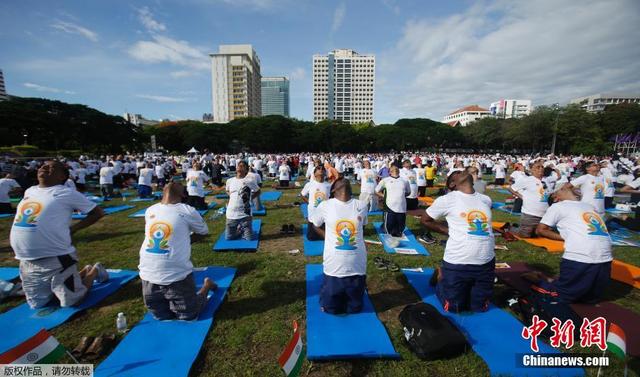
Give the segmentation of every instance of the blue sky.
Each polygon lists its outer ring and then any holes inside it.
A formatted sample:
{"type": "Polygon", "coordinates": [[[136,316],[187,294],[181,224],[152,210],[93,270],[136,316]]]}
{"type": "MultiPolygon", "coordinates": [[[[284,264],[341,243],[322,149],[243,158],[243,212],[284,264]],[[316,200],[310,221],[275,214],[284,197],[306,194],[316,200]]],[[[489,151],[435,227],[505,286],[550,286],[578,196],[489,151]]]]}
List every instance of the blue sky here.
{"type": "Polygon", "coordinates": [[[149,118],[198,119],[206,112],[211,112],[211,80],[208,53],[216,52],[219,44],[252,43],[262,61],[262,75],[285,75],[291,78],[291,115],[306,120],[312,119],[311,64],[312,54],[325,54],[334,48],[351,48],[359,52],[377,55],[375,122],[392,122],[403,117],[427,117],[435,119],[469,103],[488,107],[490,102],[503,98],[533,99],[534,105],[566,102],[575,97],[605,91],[640,92],[640,2],[634,0],[584,1],[420,1],[372,0],[364,1],[262,0],[51,1],[9,0],[0,2],[0,67],[4,72],[8,93],[20,96],[43,97],[88,105],[110,114],[140,113],[149,118]]]}

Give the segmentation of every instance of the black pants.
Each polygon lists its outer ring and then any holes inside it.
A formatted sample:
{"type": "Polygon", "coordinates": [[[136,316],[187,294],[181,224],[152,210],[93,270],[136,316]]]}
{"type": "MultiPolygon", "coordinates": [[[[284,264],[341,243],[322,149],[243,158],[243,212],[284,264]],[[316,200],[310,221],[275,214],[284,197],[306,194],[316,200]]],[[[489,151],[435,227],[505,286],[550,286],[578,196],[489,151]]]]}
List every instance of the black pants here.
{"type": "Polygon", "coordinates": [[[395,237],[401,237],[405,228],[406,224],[406,213],[398,213],[388,210],[384,214],[384,228],[387,233],[395,237]]]}
{"type": "Polygon", "coordinates": [[[418,199],[416,198],[406,198],[406,202],[407,210],[413,210],[418,209],[418,199]]]}
{"type": "Polygon", "coordinates": [[[204,197],[196,196],[191,196],[191,194],[188,198],[187,203],[188,204],[198,210],[203,210],[207,209],[207,206],[205,202],[204,197]]]}
{"type": "Polygon", "coordinates": [[[429,179],[425,180],[427,181],[427,187],[433,187],[434,185],[434,179],[429,179]]]}
{"type": "Polygon", "coordinates": [[[0,214],[14,214],[15,212],[16,211],[12,208],[10,203],[0,203],[0,214]]]}
{"type": "Polygon", "coordinates": [[[615,207],[614,202],[613,204],[614,198],[615,197],[606,197],[605,195],[604,201],[605,209],[607,209],[615,207]]]}
{"type": "Polygon", "coordinates": [[[420,197],[424,197],[426,194],[426,190],[427,186],[419,186],[418,189],[418,196],[420,197]]]}
{"type": "Polygon", "coordinates": [[[513,205],[513,209],[512,212],[515,212],[520,213],[523,204],[523,200],[519,198],[516,198],[513,205]]]}
{"type": "Polygon", "coordinates": [[[504,185],[505,181],[505,179],[503,178],[496,178],[494,182],[495,185],[504,185]]]}
{"type": "Polygon", "coordinates": [[[309,222],[308,221],[307,228],[307,233],[306,235],[308,240],[313,241],[324,240],[324,238],[318,231],[318,229],[323,229],[324,231],[324,224],[321,228],[316,227],[313,223],[309,222]]]}

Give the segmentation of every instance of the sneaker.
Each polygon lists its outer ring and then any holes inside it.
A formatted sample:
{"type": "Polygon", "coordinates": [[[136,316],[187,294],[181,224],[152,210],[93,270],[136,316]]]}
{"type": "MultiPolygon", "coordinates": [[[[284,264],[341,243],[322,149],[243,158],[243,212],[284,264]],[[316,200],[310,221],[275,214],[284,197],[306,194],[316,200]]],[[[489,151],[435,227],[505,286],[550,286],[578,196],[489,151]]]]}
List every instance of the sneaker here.
{"type": "Polygon", "coordinates": [[[109,274],[108,272],[103,265],[99,262],[93,266],[98,272],[96,279],[99,283],[103,283],[109,280],[109,274]]]}
{"type": "Polygon", "coordinates": [[[419,236],[419,240],[429,245],[431,244],[435,244],[437,240],[434,237],[427,233],[425,233],[419,236]]]}
{"type": "Polygon", "coordinates": [[[289,224],[288,227],[288,234],[295,234],[296,230],[294,225],[293,224],[289,224]]]}

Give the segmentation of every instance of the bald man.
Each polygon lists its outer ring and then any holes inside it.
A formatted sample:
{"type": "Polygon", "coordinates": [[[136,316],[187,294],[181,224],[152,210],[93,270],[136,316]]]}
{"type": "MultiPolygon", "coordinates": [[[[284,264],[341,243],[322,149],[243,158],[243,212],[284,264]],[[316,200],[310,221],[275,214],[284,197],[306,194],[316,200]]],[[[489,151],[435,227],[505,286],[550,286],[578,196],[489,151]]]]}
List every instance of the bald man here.
{"type": "Polygon", "coordinates": [[[204,280],[201,288],[197,291],[193,273],[193,265],[191,261],[191,243],[204,239],[208,232],[208,226],[194,207],[182,203],[184,188],[179,182],[171,182],[164,186],[162,201],[148,208],[145,214],[145,238],[140,248],[140,261],[139,268],[144,302],[148,310],[157,320],[193,320],[197,317],[206,304],[208,292],[217,288],[215,283],[208,278],[204,280]]]}
{"type": "Polygon", "coordinates": [[[77,267],[78,257],[76,251],[71,242],[71,235],[78,231],[91,225],[104,216],[103,210],[76,190],[63,186],[69,177],[68,169],[60,161],[47,161],[37,172],[38,184],[26,190],[24,197],[19,204],[10,235],[10,242],[16,258],[20,261],[20,274],[27,302],[31,308],[41,308],[55,300],[63,307],[78,305],[89,291],[95,280],[103,282],[108,280],[109,274],[100,263],[85,267],[79,271],[77,267]],[[71,215],[77,211],[87,214],[86,218],[71,226],[71,215]]]}

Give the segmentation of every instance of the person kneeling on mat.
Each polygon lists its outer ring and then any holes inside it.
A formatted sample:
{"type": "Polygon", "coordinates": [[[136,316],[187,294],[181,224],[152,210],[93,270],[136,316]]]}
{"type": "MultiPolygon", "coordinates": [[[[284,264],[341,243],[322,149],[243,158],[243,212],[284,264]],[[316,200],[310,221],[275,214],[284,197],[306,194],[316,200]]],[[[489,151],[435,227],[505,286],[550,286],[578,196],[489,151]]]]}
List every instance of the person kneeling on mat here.
{"type": "Polygon", "coordinates": [[[187,171],[186,177],[188,198],[187,203],[198,210],[207,210],[207,205],[205,201],[205,184],[211,179],[203,172],[201,163],[194,162],[191,169],[187,171]]]}
{"type": "Polygon", "coordinates": [[[351,185],[347,179],[340,178],[331,185],[331,193],[333,198],[322,202],[314,212],[310,219],[317,228],[325,225],[325,238],[323,254],[323,281],[320,293],[320,302],[321,310],[327,313],[333,314],[356,313],[361,311],[363,306],[363,298],[366,287],[366,250],[364,242],[364,227],[367,223],[367,217],[368,207],[366,203],[352,198],[351,185]]]}
{"type": "Polygon", "coordinates": [[[555,192],[551,197],[549,201],[551,205],[542,218],[536,230],[539,235],[553,240],[564,241],[564,253],[561,260],[559,277],[554,280],[543,277],[539,272],[527,273],[523,277],[535,283],[539,286],[536,291],[552,297],[559,302],[568,303],[580,302],[587,303],[596,303],[600,301],[610,280],[612,255],[611,240],[605,224],[593,205],[580,201],[579,196],[573,187],[567,185],[555,192]],[[558,232],[554,231],[552,227],[557,227],[558,232]]]}
{"type": "Polygon", "coordinates": [[[79,271],[77,267],[78,257],[75,249],[71,242],[71,235],[81,229],[88,227],[104,216],[103,210],[76,190],[63,186],[70,174],[67,169],[60,161],[48,161],[37,171],[38,185],[25,190],[24,199],[19,203],[10,235],[10,243],[20,264],[20,276],[27,302],[32,309],[45,307],[55,297],[62,308],[80,304],[91,288],[95,280],[103,283],[109,279],[109,274],[99,262],[92,266],[88,265],[79,271]],[[88,214],[85,218],[70,227],[72,214],[77,211],[88,214]]]}
{"type": "Polygon", "coordinates": [[[394,165],[390,167],[390,176],[382,179],[377,185],[375,190],[377,195],[384,199],[384,228],[386,233],[394,237],[402,237],[406,223],[406,219],[407,203],[405,197],[411,194],[411,188],[409,182],[399,176],[399,168],[394,165]]]}
{"type": "Polygon", "coordinates": [[[229,178],[226,183],[226,190],[229,195],[229,201],[226,213],[226,223],[225,234],[227,240],[234,240],[238,239],[253,240],[252,221],[252,198],[260,195],[260,189],[253,177],[248,176],[248,166],[246,162],[242,160],[237,163],[236,177],[229,178]]]}
{"type": "Polygon", "coordinates": [[[325,182],[325,168],[321,165],[319,165],[314,168],[312,181],[306,183],[301,193],[301,200],[308,204],[307,209],[307,217],[308,221],[307,230],[307,238],[311,241],[324,240],[324,227],[316,227],[311,220],[315,211],[319,205],[330,197],[330,191],[331,185],[327,182],[325,182]]]}
{"type": "Polygon", "coordinates": [[[446,245],[442,265],[434,273],[431,284],[436,286],[436,294],[446,311],[457,312],[470,310],[476,312],[486,311],[493,292],[495,269],[494,235],[491,226],[491,200],[488,196],[474,192],[472,175],[464,171],[456,171],[449,176],[446,183],[449,193],[436,199],[423,216],[421,222],[426,228],[449,236],[446,245]],[[437,220],[445,217],[447,224],[437,222],[437,220]]]}
{"type": "Polygon", "coordinates": [[[544,167],[542,161],[537,161],[530,168],[531,176],[524,176],[517,178],[516,182],[508,188],[511,193],[522,200],[520,223],[517,233],[518,236],[525,238],[537,237],[536,230],[537,226],[548,208],[548,201],[549,195],[546,184],[543,180],[544,176],[544,167]]]}
{"type": "Polygon", "coordinates": [[[144,304],[156,320],[194,320],[206,304],[208,292],[217,288],[216,284],[208,278],[204,279],[202,287],[196,293],[196,285],[193,274],[193,265],[191,261],[191,243],[201,240],[208,234],[208,226],[194,207],[181,203],[184,189],[180,183],[172,182],[164,185],[162,202],[147,208],[145,215],[145,238],[140,249],[140,262],[139,266],[144,304]]]}

